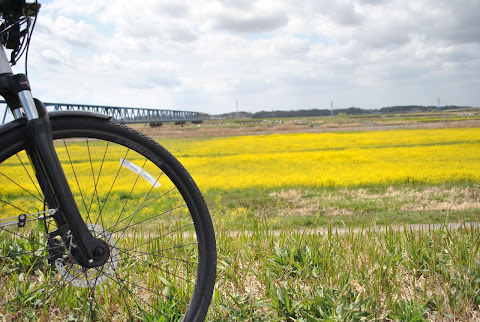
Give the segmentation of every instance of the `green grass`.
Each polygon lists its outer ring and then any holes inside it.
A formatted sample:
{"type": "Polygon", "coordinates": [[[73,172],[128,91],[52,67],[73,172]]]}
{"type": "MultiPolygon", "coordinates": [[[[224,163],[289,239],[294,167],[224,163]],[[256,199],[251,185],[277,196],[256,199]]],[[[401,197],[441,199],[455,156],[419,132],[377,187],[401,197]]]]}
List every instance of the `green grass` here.
{"type": "MultiPolygon", "coordinates": [[[[384,320],[407,321],[442,320],[468,320],[480,317],[480,231],[478,226],[461,225],[459,229],[443,225],[438,229],[429,228],[421,230],[407,226],[412,223],[479,222],[479,184],[430,186],[426,185],[372,186],[340,189],[328,188],[265,190],[205,191],[215,225],[218,254],[217,282],[207,321],[341,321],[384,320]],[[404,229],[378,229],[374,227],[394,224],[404,229]],[[301,232],[304,228],[321,228],[321,233],[301,232]]],[[[10,302],[9,312],[3,312],[7,319],[30,320],[34,317],[49,320],[77,320],[83,318],[79,308],[85,308],[88,295],[69,286],[57,291],[56,298],[40,292],[21,302],[10,302]]],[[[2,288],[15,284],[14,277],[34,281],[39,280],[39,275],[47,283],[55,278],[55,271],[41,259],[34,270],[22,271],[24,267],[28,268],[36,258],[5,256],[3,264],[2,288]],[[5,276],[9,272],[18,272],[11,277],[5,276]]],[[[175,321],[181,312],[167,299],[173,294],[180,298],[183,291],[178,290],[155,269],[136,272],[135,267],[125,268],[158,286],[165,314],[175,321]]],[[[25,251],[30,252],[32,245],[2,243],[3,254],[18,254],[25,251]],[[11,247],[26,247],[23,251],[15,248],[13,253],[11,247]]],[[[105,308],[115,308],[116,312],[112,319],[119,317],[116,294],[105,295],[105,308]]],[[[17,292],[28,292],[29,283],[18,283],[26,289],[10,290],[17,292]]],[[[44,250],[38,249],[38,257],[45,256],[44,250]]],[[[172,241],[173,245],[183,242],[172,241]]]]}
{"type": "Polygon", "coordinates": [[[471,183],[435,185],[416,185],[380,186],[376,185],[341,189],[321,188],[250,189],[230,191],[206,191],[205,195],[216,227],[219,258],[217,285],[208,321],[337,321],[384,320],[407,321],[444,320],[467,320],[480,318],[480,232],[477,226],[464,225],[459,228],[450,228],[445,224],[453,222],[480,222],[480,185],[471,183]],[[435,224],[442,225],[438,230],[410,224],[435,224]]]}
{"type": "Polygon", "coordinates": [[[219,228],[226,227],[237,229],[251,229],[259,222],[263,222],[271,229],[275,230],[287,228],[312,228],[329,226],[338,227],[369,227],[375,225],[393,225],[480,221],[480,188],[479,184],[466,183],[462,184],[447,184],[436,186],[414,184],[410,185],[384,186],[369,186],[346,188],[297,188],[271,189],[217,190],[203,191],[214,221],[219,228]]]}
{"type": "Polygon", "coordinates": [[[478,228],[462,227],[458,229],[450,229],[444,226],[438,230],[415,231],[407,228],[403,231],[391,230],[380,232],[368,228],[358,232],[335,233],[331,229],[325,234],[302,234],[288,229],[278,235],[261,225],[252,231],[220,231],[217,236],[219,253],[218,280],[208,321],[262,321],[266,320],[297,321],[342,321],[379,320],[414,321],[452,319],[468,320],[478,316],[480,301],[480,264],[478,254],[480,237],[478,228]]]}

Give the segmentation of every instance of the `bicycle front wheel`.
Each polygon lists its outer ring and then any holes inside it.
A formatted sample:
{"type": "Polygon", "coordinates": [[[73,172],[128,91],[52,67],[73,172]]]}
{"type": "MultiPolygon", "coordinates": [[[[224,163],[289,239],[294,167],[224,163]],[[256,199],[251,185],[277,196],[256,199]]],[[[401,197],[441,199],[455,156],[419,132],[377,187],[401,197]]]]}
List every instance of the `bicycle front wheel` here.
{"type": "Polygon", "coordinates": [[[110,259],[100,267],[86,268],[71,255],[76,246],[73,238],[55,236],[59,229],[54,218],[56,209],[49,210],[25,151],[31,147],[24,124],[3,133],[0,139],[0,253],[1,264],[0,291],[1,314],[6,318],[18,316],[47,320],[54,317],[62,319],[115,320],[170,320],[200,321],[204,319],[210,303],[215,282],[216,264],[216,250],[213,226],[204,199],[191,177],[176,159],[156,142],[127,127],[111,121],[87,115],[70,116],[64,114],[51,117],[54,145],[82,216],[93,235],[105,241],[110,247],[110,259]]]}

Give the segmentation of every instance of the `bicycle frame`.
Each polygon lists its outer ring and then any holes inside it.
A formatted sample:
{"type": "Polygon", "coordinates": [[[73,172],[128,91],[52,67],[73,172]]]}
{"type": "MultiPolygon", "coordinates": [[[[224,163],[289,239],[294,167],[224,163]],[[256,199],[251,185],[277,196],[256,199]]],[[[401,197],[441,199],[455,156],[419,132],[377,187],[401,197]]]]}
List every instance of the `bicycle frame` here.
{"type": "Polygon", "coordinates": [[[89,267],[98,267],[106,262],[110,253],[109,246],[103,241],[94,237],[87,227],[76,204],[73,194],[70,188],[53,145],[53,139],[49,117],[45,107],[40,101],[33,98],[27,76],[23,74],[14,75],[3,46],[0,48],[0,95],[4,97],[16,120],[26,117],[27,127],[32,144],[31,148],[26,150],[30,159],[40,186],[46,198],[46,202],[51,210],[55,208],[56,212],[53,216],[59,230],[50,233],[49,237],[61,236],[67,246],[67,232],[70,231],[80,256],[76,256],[78,261],[89,267]]]}

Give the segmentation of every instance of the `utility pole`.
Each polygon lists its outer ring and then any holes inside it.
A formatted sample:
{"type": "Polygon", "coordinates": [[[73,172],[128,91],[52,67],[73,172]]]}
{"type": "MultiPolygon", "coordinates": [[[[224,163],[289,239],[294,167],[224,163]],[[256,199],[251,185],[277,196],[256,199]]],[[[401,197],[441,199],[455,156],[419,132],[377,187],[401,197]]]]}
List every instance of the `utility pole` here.
{"type": "Polygon", "coordinates": [[[236,101],[236,119],[240,118],[239,117],[239,109],[238,98],[236,101]]]}
{"type": "Polygon", "coordinates": [[[440,103],[440,97],[438,97],[437,104],[438,102],[438,106],[437,110],[440,111],[441,110],[440,103]]]}
{"type": "Polygon", "coordinates": [[[330,112],[331,116],[335,115],[333,113],[333,100],[331,100],[330,105],[330,110],[331,114],[330,112]]]}

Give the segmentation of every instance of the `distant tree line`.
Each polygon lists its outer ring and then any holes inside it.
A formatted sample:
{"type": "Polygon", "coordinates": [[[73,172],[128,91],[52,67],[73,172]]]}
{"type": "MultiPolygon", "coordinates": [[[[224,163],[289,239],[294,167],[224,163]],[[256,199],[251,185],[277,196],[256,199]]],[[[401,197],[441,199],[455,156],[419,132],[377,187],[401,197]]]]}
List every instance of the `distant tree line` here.
{"type": "MultiPolygon", "coordinates": [[[[254,113],[244,112],[239,112],[239,117],[244,118],[253,118],[257,119],[281,117],[309,117],[318,116],[343,115],[361,115],[384,114],[407,113],[426,113],[438,110],[438,107],[432,106],[409,105],[407,106],[397,106],[385,107],[378,109],[364,109],[356,107],[352,107],[341,109],[336,109],[332,110],[328,109],[305,109],[285,111],[278,110],[274,111],[262,111],[254,113]]],[[[470,108],[465,106],[443,106],[440,110],[455,110],[457,109],[470,108]]],[[[235,113],[226,113],[215,117],[228,118],[235,118],[237,114],[235,113]]]]}

